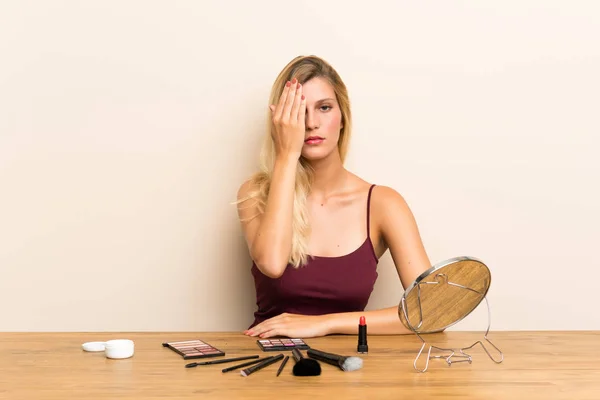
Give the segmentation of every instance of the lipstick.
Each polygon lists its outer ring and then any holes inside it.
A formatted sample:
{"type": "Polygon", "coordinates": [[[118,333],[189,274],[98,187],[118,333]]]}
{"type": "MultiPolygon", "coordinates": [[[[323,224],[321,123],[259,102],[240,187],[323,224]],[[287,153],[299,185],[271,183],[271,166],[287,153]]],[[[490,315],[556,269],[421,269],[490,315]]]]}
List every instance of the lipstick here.
{"type": "Polygon", "coordinates": [[[367,334],[367,327],[366,323],[365,318],[364,316],[361,316],[359,321],[358,332],[358,339],[357,352],[360,353],[368,353],[367,334]]]}

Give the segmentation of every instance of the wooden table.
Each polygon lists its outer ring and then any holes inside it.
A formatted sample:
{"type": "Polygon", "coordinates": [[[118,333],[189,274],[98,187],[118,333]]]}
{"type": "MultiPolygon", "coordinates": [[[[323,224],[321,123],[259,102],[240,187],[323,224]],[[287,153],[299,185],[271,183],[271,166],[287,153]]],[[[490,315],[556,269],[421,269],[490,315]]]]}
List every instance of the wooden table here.
{"type": "MultiPolygon", "coordinates": [[[[0,399],[206,399],[269,399],[289,395],[293,398],[332,399],[334,395],[343,399],[421,399],[425,398],[522,399],[600,399],[600,332],[492,332],[489,337],[504,353],[504,363],[496,364],[478,347],[472,351],[473,364],[460,363],[449,366],[442,360],[431,360],[428,371],[420,374],[413,369],[413,361],[421,344],[416,336],[369,336],[369,353],[363,356],[364,367],[358,371],[344,372],[327,364],[322,364],[322,375],[317,377],[294,377],[291,372],[295,361],[290,359],[281,376],[275,377],[279,362],[247,377],[240,376],[239,371],[222,373],[221,369],[230,364],[183,368],[188,361],[160,344],[165,341],[202,339],[225,351],[227,357],[257,354],[263,356],[253,339],[238,333],[168,333],[0,333],[0,399]],[[124,360],[109,360],[101,353],[82,352],[81,343],[106,339],[127,338],[135,341],[135,356],[124,360]]],[[[330,336],[305,340],[315,349],[346,355],[356,355],[356,336],[330,336]]],[[[447,332],[442,334],[426,335],[427,341],[440,346],[464,346],[482,338],[482,333],[464,332],[447,332]]]]}

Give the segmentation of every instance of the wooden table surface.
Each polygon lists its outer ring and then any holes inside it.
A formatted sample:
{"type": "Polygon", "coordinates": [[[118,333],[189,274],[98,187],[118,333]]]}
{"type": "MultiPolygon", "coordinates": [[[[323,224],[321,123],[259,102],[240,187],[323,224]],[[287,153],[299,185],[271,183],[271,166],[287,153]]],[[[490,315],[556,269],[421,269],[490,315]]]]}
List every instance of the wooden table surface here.
{"type": "MultiPolygon", "coordinates": [[[[449,366],[442,360],[431,359],[428,372],[420,373],[413,369],[413,361],[421,344],[416,336],[369,336],[369,353],[361,356],[365,364],[359,371],[345,372],[322,362],[322,374],[317,377],[296,377],[291,373],[294,362],[291,357],[282,374],[276,378],[277,363],[247,377],[240,376],[239,371],[221,373],[226,364],[185,368],[186,363],[191,362],[162,346],[162,342],[195,339],[204,340],[225,351],[227,357],[273,354],[260,352],[254,340],[239,333],[196,332],[164,333],[0,333],[0,399],[196,399],[200,398],[237,399],[269,399],[289,395],[294,398],[331,399],[334,394],[342,399],[425,399],[429,398],[518,399],[600,399],[600,332],[491,332],[489,338],[504,352],[504,361],[500,364],[493,363],[479,346],[472,350],[473,364],[460,363],[449,366]],[[132,339],[135,343],[135,355],[129,360],[108,360],[103,353],[83,352],[81,344],[88,341],[103,341],[117,338],[132,339]]],[[[330,336],[305,340],[312,348],[347,355],[356,355],[357,336],[330,336]]],[[[482,333],[468,332],[447,332],[440,334],[424,335],[429,342],[438,346],[464,346],[482,338],[482,333]]]]}

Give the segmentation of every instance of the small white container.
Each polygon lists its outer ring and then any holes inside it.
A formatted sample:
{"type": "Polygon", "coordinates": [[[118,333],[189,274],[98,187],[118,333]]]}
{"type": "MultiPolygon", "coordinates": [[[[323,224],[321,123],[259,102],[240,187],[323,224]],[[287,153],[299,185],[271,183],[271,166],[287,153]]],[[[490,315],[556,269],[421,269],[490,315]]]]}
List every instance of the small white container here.
{"type": "Polygon", "coordinates": [[[110,340],[105,343],[105,354],[107,358],[116,359],[123,359],[132,357],[134,354],[134,343],[132,340],[124,339],[119,339],[115,340],[110,340]]]}

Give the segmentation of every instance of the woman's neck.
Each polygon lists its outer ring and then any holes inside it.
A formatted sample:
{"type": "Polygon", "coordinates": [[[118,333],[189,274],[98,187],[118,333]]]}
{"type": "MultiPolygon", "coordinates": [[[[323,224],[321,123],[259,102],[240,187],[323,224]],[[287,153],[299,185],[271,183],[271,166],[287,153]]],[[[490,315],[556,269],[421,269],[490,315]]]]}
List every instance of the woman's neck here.
{"type": "Polygon", "coordinates": [[[338,152],[334,152],[322,160],[314,161],[310,163],[314,172],[314,178],[311,187],[311,196],[325,199],[331,195],[337,193],[344,188],[347,180],[348,174],[343,165],[338,152]]]}

